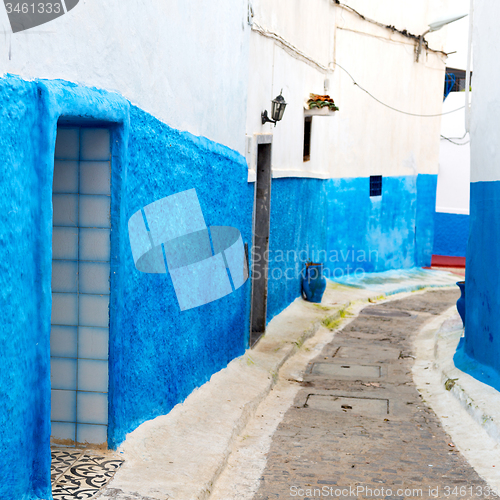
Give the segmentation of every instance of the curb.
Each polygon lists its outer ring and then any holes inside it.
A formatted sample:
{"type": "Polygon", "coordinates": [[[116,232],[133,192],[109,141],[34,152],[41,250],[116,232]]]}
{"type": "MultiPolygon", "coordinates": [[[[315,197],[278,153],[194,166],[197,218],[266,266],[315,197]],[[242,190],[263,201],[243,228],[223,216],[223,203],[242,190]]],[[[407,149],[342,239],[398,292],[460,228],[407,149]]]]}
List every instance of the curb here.
{"type": "Polygon", "coordinates": [[[435,336],[434,357],[434,367],[440,372],[441,382],[473,419],[487,432],[490,437],[500,444],[500,400],[498,391],[490,386],[479,381],[468,374],[455,367],[453,359],[458,343],[463,332],[463,327],[448,329],[446,324],[460,317],[456,312],[450,317],[446,318],[435,336]]]}
{"type": "Polygon", "coordinates": [[[412,370],[415,384],[424,401],[437,415],[443,428],[451,438],[454,450],[460,452],[497,497],[500,490],[500,476],[499,459],[500,441],[499,437],[500,419],[500,396],[499,392],[458,369],[454,365],[453,358],[458,343],[463,331],[462,323],[456,309],[453,307],[424,326],[415,339],[417,357],[412,370]]]}

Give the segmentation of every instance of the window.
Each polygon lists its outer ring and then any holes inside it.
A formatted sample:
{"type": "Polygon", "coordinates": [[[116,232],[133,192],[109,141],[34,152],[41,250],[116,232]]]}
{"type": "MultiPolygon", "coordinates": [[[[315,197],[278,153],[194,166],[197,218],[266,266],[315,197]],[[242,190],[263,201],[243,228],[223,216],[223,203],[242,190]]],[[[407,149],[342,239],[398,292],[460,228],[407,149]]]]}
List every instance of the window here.
{"type": "MultiPolygon", "coordinates": [[[[444,98],[446,99],[450,92],[460,92],[465,90],[466,86],[466,71],[458,69],[446,67],[445,79],[444,98]]],[[[472,71],[471,73],[471,83],[472,81],[472,71]]]]}
{"type": "Polygon", "coordinates": [[[310,159],[311,132],[312,126],[312,118],[313,117],[309,116],[304,118],[304,136],[303,157],[303,161],[309,161],[310,159]]]}
{"type": "Polygon", "coordinates": [[[370,197],[377,196],[381,196],[382,192],[382,178],[381,174],[376,176],[370,176],[370,197]]]}

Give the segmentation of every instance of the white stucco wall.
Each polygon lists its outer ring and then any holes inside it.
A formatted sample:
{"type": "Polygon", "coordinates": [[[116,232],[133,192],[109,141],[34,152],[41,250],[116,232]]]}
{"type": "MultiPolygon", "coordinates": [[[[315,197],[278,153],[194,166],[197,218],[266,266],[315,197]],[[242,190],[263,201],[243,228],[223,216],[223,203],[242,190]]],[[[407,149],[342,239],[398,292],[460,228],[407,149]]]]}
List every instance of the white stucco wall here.
{"type": "MultiPolygon", "coordinates": [[[[417,2],[409,0],[385,0],[381,2],[369,0],[341,0],[341,2],[349,5],[367,17],[371,18],[389,25],[393,25],[399,29],[406,29],[410,32],[416,34],[422,33],[426,30],[429,23],[445,16],[449,13],[451,4],[446,0],[419,1],[417,2]]],[[[437,36],[436,32],[433,36],[437,36]]]]}
{"type": "MultiPolygon", "coordinates": [[[[470,190],[470,136],[466,134],[465,119],[465,109],[460,110],[443,116],[441,124],[441,135],[449,139],[441,138],[440,146],[439,167],[436,201],[436,212],[460,214],[469,214],[470,190]]],[[[468,16],[449,25],[446,30],[445,52],[452,52],[447,58],[447,67],[466,70],[467,66],[469,31],[470,18],[468,16]]],[[[443,114],[465,106],[465,92],[451,92],[443,104],[443,114]]],[[[470,0],[456,0],[455,8],[457,13],[468,13],[470,9],[470,0]]]]}
{"type": "MultiPolygon", "coordinates": [[[[250,72],[248,110],[246,132],[248,137],[261,133],[273,133],[273,176],[356,177],[374,175],[412,175],[416,173],[438,173],[440,118],[419,118],[398,113],[383,106],[361,91],[341,69],[335,66],[335,61],[348,70],[358,83],[384,102],[396,108],[418,114],[437,114],[441,113],[445,62],[444,55],[423,51],[420,62],[415,62],[414,53],[416,41],[365,21],[328,0],[311,0],[306,3],[295,0],[254,0],[254,22],[273,36],[277,35],[328,70],[324,70],[305,60],[270,36],[266,37],[253,29],[250,40],[250,72]],[[311,92],[323,95],[325,78],[330,80],[329,93],[341,110],[332,117],[313,117],[311,160],[303,163],[303,104],[311,92]],[[271,101],[282,89],[288,103],[284,118],[275,128],[272,124],[261,125],[260,114],[265,108],[270,112],[271,101]],[[299,19],[302,30],[295,29],[299,19]]],[[[378,21],[417,33],[425,31],[428,23],[442,16],[450,4],[449,0],[418,2],[403,0],[382,2],[360,1],[346,1],[361,13],[378,21]]],[[[430,47],[440,50],[444,42],[443,36],[436,33],[428,37],[430,47]]],[[[247,151],[250,167],[254,167],[255,158],[247,151]]]]}
{"type": "MultiPolygon", "coordinates": [[[[441,136],[451,139],[453,143],[442,138],[440,144],[439,169],[436,202],[436,212],[463,214],[469,214],[470,186],[470,147],[469,136],[465,134],[465,111],[463,110],[442,116],[441,136]]],[[[464,106],[465,102],[465,92],[454,92],[449,94],[443,105],[443,112],[451,111],[464,106]]]]}
{"type": "Polygon", "coordinates": [[[500,64],[498,64],[498,58],[500,54],[500,39],[498,35],[498,19],[500,19],[500,3],[496,0],[474,0],[474,23],[473,40],[474,62],[474,101],[472,106],[471,123],[471,182],[488,181],[500,181],[500,145],[499,141],[500,133],[500,90],[497,84],[500,80],[500,64]]]}
{"type": "MultiPolygon", "coordinates": [[[[447,67],[465,70],[467,65],[468,43],[468,35],[470,18],[468,16],[451,24],[444,28],[446,36],[445,47],[445,52],[449,53],[447,61],[447,67]]],[[[454,5],[454,12],[461,13],[469,13],[471,0],[455,0],[454,5]]]]}
{"type": "Polygon", "coordinates": [[[147,2],[136,0],[108,0],[80,0],[79,4],[65,15],[42,26],[12,35],[4,5],[0,6],[0,26],[2,42],[0,46],[0,74],[15,74],[25,78],[63,79],[120,93],[132,102],[174,128],[188,131],[223,144],[243,153],[244,146],[249,26],[247,22],[247,0],[151,0],[147,2]]]}

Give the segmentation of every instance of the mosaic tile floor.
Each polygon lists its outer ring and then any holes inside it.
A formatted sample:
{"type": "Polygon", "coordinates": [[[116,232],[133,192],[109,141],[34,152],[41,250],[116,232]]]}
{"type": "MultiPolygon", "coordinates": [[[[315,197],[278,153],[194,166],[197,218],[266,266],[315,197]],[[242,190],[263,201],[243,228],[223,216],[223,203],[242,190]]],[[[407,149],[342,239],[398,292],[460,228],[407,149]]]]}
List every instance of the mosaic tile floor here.
{"type": "Polygon", "coordinates": [[[92,499],[112,478],[124,461],[112,455],[100,455],[92,450],[69,449],[52,449],[52,457],[51,476],[53,500],[85,500],[92,499]]]}

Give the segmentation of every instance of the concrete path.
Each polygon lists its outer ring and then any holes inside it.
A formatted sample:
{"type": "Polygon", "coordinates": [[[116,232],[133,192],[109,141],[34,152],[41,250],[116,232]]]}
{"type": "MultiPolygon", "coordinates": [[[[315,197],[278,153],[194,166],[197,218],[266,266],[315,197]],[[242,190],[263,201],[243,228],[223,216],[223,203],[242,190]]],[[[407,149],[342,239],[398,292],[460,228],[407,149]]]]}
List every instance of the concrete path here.
{"type": "Polygon", "coordinates": [[[439,417],[444,430],[452,436],[455,446],[471,465],[488,483],[493,491],[500,493],[500,394],[494,389],[458,369],[454,366],[453,359],[459,341],[464,332],[462,322],[453,305],[446,313],[427,323],[419,333],[415,342],[416,360],[412,370],[415,383],[424,400],[430,405],[439,417]]]}
{"type": "Polygon", "coordinates": [[[451,498],[456,499],[493,498],[488,486],[458,451],[434,412],[422,399],[413,382],[412,372],[415,356],[414,339],[425,323],[449,309],[459,296],[455,290],[429,292],[382,304],[366,307],[357,318],[336,334],[334,338],[308,366],[298,394],[275,433],[255,499],[315,498],[451,498]]]}

